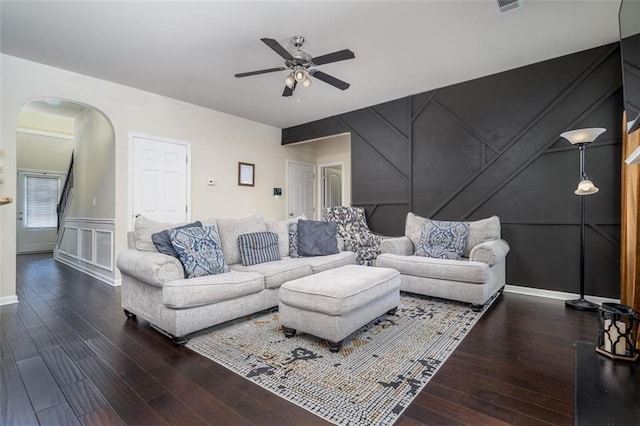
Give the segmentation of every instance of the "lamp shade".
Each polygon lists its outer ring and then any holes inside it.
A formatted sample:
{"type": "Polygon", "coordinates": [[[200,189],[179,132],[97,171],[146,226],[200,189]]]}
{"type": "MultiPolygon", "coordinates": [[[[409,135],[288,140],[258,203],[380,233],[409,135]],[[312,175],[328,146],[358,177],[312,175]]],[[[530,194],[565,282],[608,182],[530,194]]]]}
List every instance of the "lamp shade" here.
{"type": "Polygon", "coordinates": [[[572,144],[590,143],[594,141],[598,136],[606,131],[606,128],[584,128],[565,132],[559,135],[569,141],[572,144]]]}
{"type": "Polygon", "coordinates": [[[290,89],[292,89],[295,81],[296,81],[294,77],[293,73],[291,73],[285,78],[284,82],[286,86],[290,89]]]}
{"type": "Polygon", "coordinates": [[[587,179],[584,179],[579,182],[577,189],[575,190],[575,194],[583,196],[584,195],[591,195],[597,193],[600,189],[596,187],[591,180],[587,179]]]}
{"type": "Polygon", "coordinates": [[[306,72],[303,70],[305,69],[296,69],[294,72],[294,77],[296,81],[301,82],[306,78],[306,72]]]}

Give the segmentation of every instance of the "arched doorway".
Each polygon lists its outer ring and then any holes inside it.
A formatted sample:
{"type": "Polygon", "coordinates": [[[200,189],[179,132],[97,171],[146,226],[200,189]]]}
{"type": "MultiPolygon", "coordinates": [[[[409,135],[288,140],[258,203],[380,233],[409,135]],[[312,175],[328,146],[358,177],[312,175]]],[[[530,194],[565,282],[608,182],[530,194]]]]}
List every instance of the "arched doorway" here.
{"type": "Polygon", "coordinates": [[[114,280],[115,174],[115,137],[111,122],[104,114],[92,106],[70,100],[51,98],[43,98],[30,101],[23,106],[18,116],[16,143],[16,163],[18,175],[16,205],[17,219],[17,255],[38,252],[52,252],[55,259],[111,284],[114,280]]]}

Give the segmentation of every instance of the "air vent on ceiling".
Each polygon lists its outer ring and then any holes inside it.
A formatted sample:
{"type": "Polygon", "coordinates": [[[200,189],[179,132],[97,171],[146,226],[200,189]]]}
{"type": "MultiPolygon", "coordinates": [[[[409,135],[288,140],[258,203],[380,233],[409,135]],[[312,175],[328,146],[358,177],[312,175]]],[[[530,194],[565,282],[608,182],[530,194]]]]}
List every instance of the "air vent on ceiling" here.
{"type": "Polygon", "coordinates": [[[499,13],[504,13],[522,7],[523,0],[496,0],[499,13]]]}

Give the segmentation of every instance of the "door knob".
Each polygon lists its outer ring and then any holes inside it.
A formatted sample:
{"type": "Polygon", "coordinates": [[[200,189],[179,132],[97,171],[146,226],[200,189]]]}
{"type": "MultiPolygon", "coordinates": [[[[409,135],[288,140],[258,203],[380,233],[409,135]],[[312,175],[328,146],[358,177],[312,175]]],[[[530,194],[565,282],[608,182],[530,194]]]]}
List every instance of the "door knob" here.
{"type": "Polygon", "coordinates": [[[0,197],[0,205],[2,205],[9,204],[13,202],[13,199],[10,197],[0,197]]]}

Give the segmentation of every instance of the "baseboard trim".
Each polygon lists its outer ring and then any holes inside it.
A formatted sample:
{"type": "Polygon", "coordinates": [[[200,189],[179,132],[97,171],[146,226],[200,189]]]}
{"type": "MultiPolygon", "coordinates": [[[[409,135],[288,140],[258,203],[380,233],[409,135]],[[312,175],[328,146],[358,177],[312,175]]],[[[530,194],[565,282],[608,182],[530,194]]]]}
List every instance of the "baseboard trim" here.
{"type": "Polygon", "coordinates": [[[54,260],[64,264],[72,268],[82,272],[110,286],[111,287],[115,287],[119,285],[115,280],[97,273],[96,272],[75,263],[69,261],[61,257],[57,256],[58,257],[54,257],[54,260]]]}
{"type": "MultiPolygon", "coordinates": [[[[561,300],[571,300],[579,298],[579,294],[570,293],[554,291],[550,290],[527,287],[511,285],[506,285],[504,291],[510,293],[526,295],[561,300]]],[[[606,298],[595,296],[585,295],[586,299],[598,304],[607,303],[620,303],[619,299],[606,298]]]]}
{"type": "Polygon", "coordinates": [[[0,297],[0,306],[8,305],[12,304],[16,304],[18,303],[18,299],[17,295],[14,295],[10,296],[6,296],[0,297]]]}

